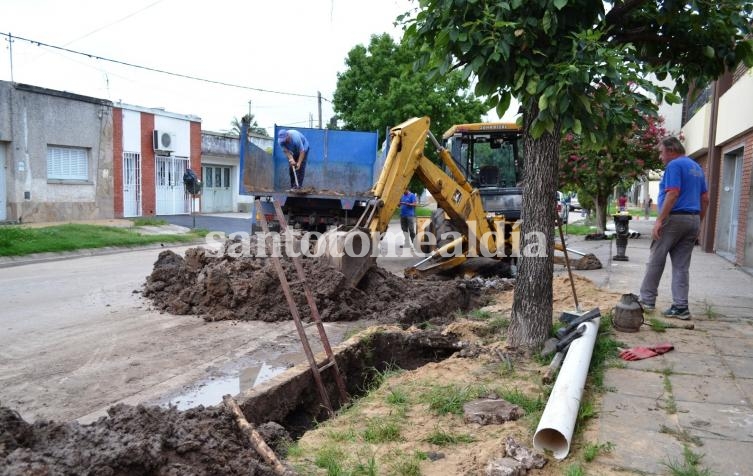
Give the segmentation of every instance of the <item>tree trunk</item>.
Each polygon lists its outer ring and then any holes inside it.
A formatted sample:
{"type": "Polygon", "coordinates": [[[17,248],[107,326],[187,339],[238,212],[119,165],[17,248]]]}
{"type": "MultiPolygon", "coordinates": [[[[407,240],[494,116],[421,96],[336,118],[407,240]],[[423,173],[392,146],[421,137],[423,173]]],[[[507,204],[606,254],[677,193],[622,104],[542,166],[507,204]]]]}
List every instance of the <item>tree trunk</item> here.
{"type": "Polygon", "coordinates": [[[606,226],[608,205],[609,196],[607,193],[597,192],[593,198],[594,203],[595,223],[597,229],[597,233],[602,233],[606,230],[606,226]]]}
{"type": "Polygon", "coordinates": [[[527,350],[534,350],[539,348],[548,337],[552,325],[553,305],[553,242],[556,210],[555,197],[557,187],[559,162],[560,126],[556,125],[554,134],[546,133],[535,141],[529,134],[531,119],[536,117],[539,111],[535,101],[531,101],[526,109],[525,120],[525,177],[523,191],[523,202],[521,236],[521,254],[515,287],[511,321],[508,331],[508,346],[527,350]],[[541,243],[543,249],[536,249],[536,243],[541,243]]]}

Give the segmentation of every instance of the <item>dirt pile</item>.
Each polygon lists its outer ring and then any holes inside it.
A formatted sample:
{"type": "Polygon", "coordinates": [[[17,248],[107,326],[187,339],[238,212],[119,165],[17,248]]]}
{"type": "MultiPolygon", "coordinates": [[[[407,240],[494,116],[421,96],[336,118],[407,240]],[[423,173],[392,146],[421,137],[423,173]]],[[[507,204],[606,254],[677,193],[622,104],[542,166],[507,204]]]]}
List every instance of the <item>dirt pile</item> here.
{"type": "MultiPolygon", "coordinates": [[[[619,301],[621,294],[602,290],[586,277],[575,274],[573,275],[579,306],[583,312],[599,306],[602,315],[608,313],[619,301]]],[[[554,276],[553,281],[553,313],[555,318],[559,318],[560,313],[564,311],[573,311],[575,307],[569,276],[554,276]]],[[[513,292],[504,292],[499,294],[494,298],[495,304],[485,310],[507,314],[511,312],[514,296],[513,292]]]]}
{"type": "MultiPolygon", "coordinates": [[[[237,429],[232,414],[223,407],[198,408],[185,411],[143,406],[132,407],[120,404],[110,408],[109,415],[89,425],[40,421],[29,425],[16,412],[0,406],[0,475],[40,474],[113,475],[148,474],[163,475],[204,475],[208,474],[269,475],[275,474],[252,449],[246,436],[237,429]]],[[[268,424],[258,428],[270,446],[276,450],[281,449],[280,425],[268,424]]]]}
{"type": "MultiPolygon", "coordinates": [[[[232,257],[225,252],[216,257],[199,247],[187,250],[185,258],[167,250],[160,254],[153,271],[147,278],[143,293],[160,309],[176,314],[198,314],[211,321],[229,319],[275,321],[292,319],[287,303],[271,260],[258,257],[232,257]]],[[[381,268],[372,269],[356,289],[348,285],[344,275],[314,259],[302,259],[304,270],[322,320],[327,321],[345,321],[361,319],[371,319],[385,323],[397,323],[408,326],[415,323],[430,322],[437,324],[448,322],[456,310],[466,310],[486,303],[484,288],[491,286],[499,290],[513,287],[510,280],[411,280],[398,277],[381,268]]],[[[303,286],[291,286],[292,293],[302,317],[310,316],[303,286]]],[[[298,281],[291,261],[282,259],[288,281],[298,281]]]]}

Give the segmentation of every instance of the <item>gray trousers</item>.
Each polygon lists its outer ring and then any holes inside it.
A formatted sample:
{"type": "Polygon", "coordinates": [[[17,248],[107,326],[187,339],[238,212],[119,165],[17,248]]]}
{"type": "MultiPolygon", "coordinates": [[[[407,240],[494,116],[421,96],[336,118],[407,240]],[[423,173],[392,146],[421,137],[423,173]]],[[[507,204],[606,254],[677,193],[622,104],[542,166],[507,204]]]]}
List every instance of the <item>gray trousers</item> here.
{"type": "Polygon", "coordinates": [[[414,242],[416,235],[416,217],[407,217],[401,216],[400,218],[401,228],[403,232],[404,236],[404,240],[405,246],[410,246],[414,242]],[[410,239],[410,241],[407,240],[410,239]]]}
{"type": "Polygon", "coordinates": [[[659,240],[652,241],[646,270],[640,291],[640,300],[648,304],[655,304],[659,285],[665,266],[667,255],[669,255],[672,263],[672,285],[671,285],[673,304],[679,307],[687,307],[689,290],[689,269],[693,250],[700,226],[700,215],[670,215],[663,227],[659,240]]]}

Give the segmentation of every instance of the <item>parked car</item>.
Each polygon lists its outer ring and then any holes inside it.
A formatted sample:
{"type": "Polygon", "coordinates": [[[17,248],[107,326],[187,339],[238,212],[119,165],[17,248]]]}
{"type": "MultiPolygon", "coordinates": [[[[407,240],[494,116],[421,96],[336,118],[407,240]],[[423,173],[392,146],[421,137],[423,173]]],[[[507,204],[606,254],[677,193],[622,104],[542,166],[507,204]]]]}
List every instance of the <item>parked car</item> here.
{"type": "Polygon", "coordinates": [[[569,204],[569,208],[571,211],[574,210],[579,210],[582,208],[579,202],[578,198],[577,193],[570,193],[568,202],[569,204]]]}
{"type": "Polygon", "coordinates": [[[569,208],[566,199],[567,196],[561,192],[557,191],[556,194],[556,206],[557,214],[563,224],[568,223],[569,213],[569,208]]]}

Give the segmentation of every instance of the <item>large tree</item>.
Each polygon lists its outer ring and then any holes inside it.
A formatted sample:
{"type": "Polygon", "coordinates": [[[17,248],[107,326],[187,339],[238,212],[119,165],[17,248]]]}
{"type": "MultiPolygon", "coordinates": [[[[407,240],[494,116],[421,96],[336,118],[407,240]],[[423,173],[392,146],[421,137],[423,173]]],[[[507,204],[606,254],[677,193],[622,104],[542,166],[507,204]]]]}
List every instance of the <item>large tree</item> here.
{"type": "Polygon", "coordinates": [[[418,58],[418,53],[403,44],[397,44],[388,34],[372,35],[369,46],[358,45],[351,49],[346,59],[347,70],[337,75],[337,84],[333,99],[333,107],[338,116],[344,123],[344,128],[351,130],[378,130],[381,142],[385,137],[386,129],[413,117],[428,116],[432,119],[432,129],[435,135],[440,135],[453,124],[480,121],[481,117],[489,108],[468,92],[469,81],[458,72],[439,78],[429,78],[427,71],[415,71],[413,67],[418,58]]]}
{"type": "MultiPolygon", "coordinates": [[[[585,136],[592,142],[607,138],[609,130],[603,116],[594,113],[593,106],[607,101],[607,87],[626,88],[630,83],[641,84],[660,100],[666,95],[644,79],[650,71],[662,79],[669,74],[676,80],[676,92],[685,93],[693,82],[705,82],[736,66],[740,58],[753,65],[753,46],[745,37],[751,30],[752,4],[741,0],[696,0],[692,2],[633,0],[418,0],[418,8],[400,17],[406,27],[406,38],[420,48],[426,60],[439,75],[458,69],[477,78],[476,93],[491,97],[501,114],[507,109],[513,96],[521,103],[525,132],[526,178],[524,185],[522,243],[523,249],[544,234],[547,238],[545,257],[523,257],[520,264],[508,337],[510,346],[537,349],[548,336],[552,315],[552,263],[554,215],[551,211],[551,200],[557,187],[561,133],[572,131],[585,136]]],[[[667,99],[677,100],[672,93],[667,99]]]]}
{"type": "Polygon", "coordinates": [[[659,142],[666,134],[662,118],[658,116],[656,105],[649,98],[634,90],[619,91],[609,87],[607,95],[608,102],[594,105],[593,113],[605,116],[605,124],[610,126],[613,121],[617,126],[612,127],[606,140],[592,142],[587,135],[570,133],[564,135],[560,150],[560,188],[576,188],[582,197],[589,197],[593,203],[592,209],[595,213],[595,223],[600,233],[605,230],[607,216],[608,198],[617,186],[627,187],[648,170],[663,168],[656,148],[659,142]],[[618,120],[607,115],[620,115],[618,120]]]}

